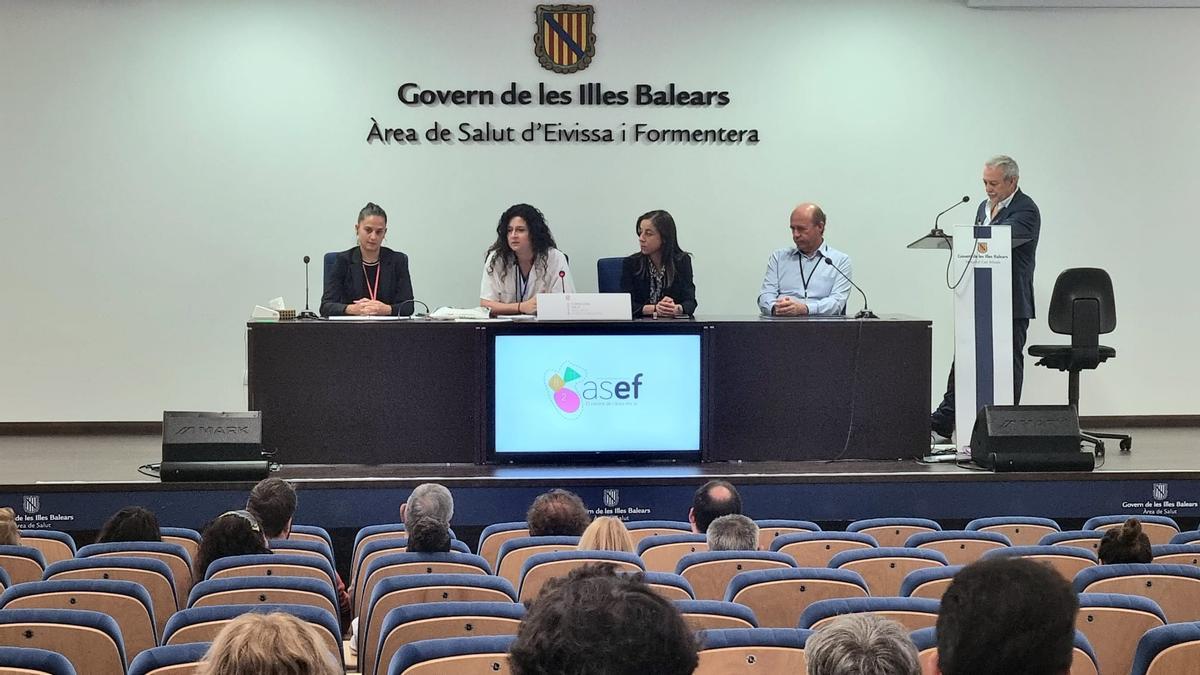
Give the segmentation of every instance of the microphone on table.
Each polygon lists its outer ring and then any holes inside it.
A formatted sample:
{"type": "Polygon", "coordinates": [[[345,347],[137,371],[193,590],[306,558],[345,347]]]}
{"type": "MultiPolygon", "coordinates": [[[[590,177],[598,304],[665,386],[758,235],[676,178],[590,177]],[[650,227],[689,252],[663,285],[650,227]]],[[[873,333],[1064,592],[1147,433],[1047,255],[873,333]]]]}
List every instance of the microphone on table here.
{"type": "MultiPolygon", "coordinates": [[[[404,300],[398,303],[396,307],[401,308],[408,303],[414,303],[414,317],[418,315],[415,314],[415,305],[419,304],[424,307],[426,317],[430,312],[428,305],[422,301],[412,298],[410,299],[404,300]]],[[[397,315],[400,315],[399,309],[397,309],[397,315]]]]}
{"type": "Polygon", "coordinates": [[[964,195],[961,199],[949,207],[939,213],[935,218],[934,226],[928,236],[942,238],[946,237],[945,233],[938,226],[938,222],[941,216],[963,204],[970,201],[970,196],[964,195]]]}
{"type": "Polygon", "coordinates": [[[305,309],[297,315],[296,319],[309,320],[319,319],[318,315],[311,311],[309,304],[309,270],[310,256],[306,255],[302,257],[305,265],[305,296],[306,300],[305,309]]]}
{"type": "Polygon", "coordinates": [[[558,273],[560,280],[562,292],[566,294],[565,287],[565,279],[566,273],[564,270],[560,270],[558,273]]]}
{"type": "Polygon", "coordinates": [[[822,258],[824,262],[830,265],[838,274],[844,278],[856,289],[862,294],[864,301],[864,308],[854,316],[858,319],[868,318],[877,320],[878,316],[870,310],[865,292],[847,275],[836,266],[831,259],[818,250],[817,255],[822,258]]]}

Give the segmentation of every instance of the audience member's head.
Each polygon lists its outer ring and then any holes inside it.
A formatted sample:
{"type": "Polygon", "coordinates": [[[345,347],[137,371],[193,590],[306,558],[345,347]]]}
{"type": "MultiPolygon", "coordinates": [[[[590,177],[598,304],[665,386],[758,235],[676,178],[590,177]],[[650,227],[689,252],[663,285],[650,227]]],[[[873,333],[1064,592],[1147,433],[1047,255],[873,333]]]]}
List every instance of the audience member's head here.
{"type": "Polygon", "coordinates": [[[580,542],[577,548],[582,550],[634,552],[635,548],[629,533],[624,523],[617,518],[609,516],[594,519],[581,536],[580,542]]]}
{"type": "Polygon", "coordinates": [[[746,516],[738,514],[732,514],[719,517],[712,521],[706,532],[707,545],[710,551],[754,551],[758,549],[759,528],[755,522],[746,516]]]}
{"type": "Polygon", "coordinates": [[[1147,535],[1143,532],[1140,521],[1135,518],[1130,518],[1119,528],[1113,528],[1106,531],[1103,536],[1099,545],[1098,556],[1102,564],[1143,563],[1151,563],[1153,558],[1151,545],[1147,535]]]}
{"type": "Polygon", "coordinates": [[[287,538],[290,534],[293,519],[297,505],[297,495],[292,485],[280,478],[270,477],[259,482],[252,490],[247,501],[246,508],[258,521],[267,539],[287,538]]]}
{"type": "Polygon", "coordinates": [[[708,528],[712,521],[721,516],[742,513],[742,504],[740,496],[732,484],[723,480],[713,480],[698,489],[694,495],[692,508],[689,512],[689,519],[695,533],[706,533],[708,528]]]}
{"type": "Polygon", "coordinates": [[[448,526],[452,519],[454,507],[453,498],[449,490],[440,484],[432,483],[425,483],[416,487],[408,498],[407,502],[400,507],[400,516],[408,531],[419,518],[428,516],[444,522],[448,526]]]}
{"type": "Polygon", "coordinates": [[[244,614],[229,622],[216,637],[198,671],[200,675],[340,675],[343,671],[336,658],[315,628],[291,615],[275,612],[269,614],[251,613],[244,614]]]}
{"type": "Polygon", "coordinates": [[[517,639],[510,649],[510,663],[516,675],[676,675],[691,674],[698,665],[697,646],[693,635],[672,603],[649,588],[638,575],[617,575],[612,564],[585,565],[566,576],[549,580],[531,606],[518,631],[517,639]]]}
{"type": "Polygon", "coordinates": [[[240,510],[225,513],[213,520],[204,530],[198,554],[194,562],[194,578],[198,581],[205,578],[209,566],[213,561],[226,557],[244,555],[270,553],[266,539],[258,522],[248,511],[240,510]]]}
{"type": "Polygon", "coordinates": [[[139,506],[129,506],[121,509],[111,516],[101,529],[96,539],[97,543],[161,541],[161,533],[158,519],[152,511],[139,506]]]}
{"type": "Polygon", "coordinates": [[[1005,675],[1013,673],[1032,675],[1066,675],[1071,665],[1078,599],[1070,584],[1055,570],[1046,564],[1018,557],[1002,557],[975,562],[958,572],[942,598],[936,626],[939,670],[942,675],[1005,675]]]}
{"type": "Polygon", "coordinates": [[[591,519],[582,500],[574,493],[560,489],[555,489],[537,496],[527,513],[527,520],[530,536],[581,536],[591,519]]]}
{"type": "Polygon", "coordinates": [[[15,513],[11,507],[0,507],[0,545],[21,545],[21,538],[18,525],[15,521],[15,513]]]}
{"type": "Polygon", "coordinates": [[[444,553],[451,551],[451,539],[448,527],[446,523],[436,518],[428,516],[424,516],[417,519],[410,528],[406,528],[407,538],[407,551],[414,553],[444,553]]]}
{"type": "Polygon", "coordinates": [[[905,628],[896,622],[873,614],[865,613],[844,615],[827,624],[807,639],[805,650],[808,675],[921,675],[921,670],[917,650],[905,628]]]}

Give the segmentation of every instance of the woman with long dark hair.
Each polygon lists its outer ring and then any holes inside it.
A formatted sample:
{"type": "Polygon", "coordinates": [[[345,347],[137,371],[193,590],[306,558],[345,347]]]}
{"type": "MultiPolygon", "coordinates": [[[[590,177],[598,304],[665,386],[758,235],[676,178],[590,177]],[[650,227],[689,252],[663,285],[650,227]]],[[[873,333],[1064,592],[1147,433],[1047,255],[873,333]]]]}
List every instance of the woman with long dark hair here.
{"type": "Polygon", "coordinates": [[[360,210],[355,227],[357,246],[337,254],[332,271],[326,279],[320,307],[322,316],[352,315],[357,316],[405,316],[413,314],[413,292],[407,255],[381,245],[387,233],[387,214],[378,204],[369,203],[360,210]]]}
{"type": "Polygon", "coordinates": [[[630,293],[633,317],[651,316],[656,317],[680,317],[693,315],[697,306],[690,254],[679,247],[675,222],[666,210],[654,210],[640,216],[636,222],[640,251],[623,259],[621,291],[630,293]]]}
{"type": "Polygon", "coordinates": [[[508,208],[500,217],[497,227],[497,238],[487,251],[481,283],[480,304],[496,315],[535,314],[537,307],[537,295],[541,293],[570,293],[575,291],[566,256],[558,250],[552,234],[541,211],[529,204],[518,204],[508,208]]]}

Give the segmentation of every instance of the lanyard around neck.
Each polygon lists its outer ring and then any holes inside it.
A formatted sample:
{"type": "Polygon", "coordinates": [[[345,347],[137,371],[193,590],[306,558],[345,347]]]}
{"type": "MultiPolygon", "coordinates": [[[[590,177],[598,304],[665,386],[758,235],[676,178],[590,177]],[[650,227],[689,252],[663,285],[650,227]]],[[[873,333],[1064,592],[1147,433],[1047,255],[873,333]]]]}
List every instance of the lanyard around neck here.
{"type": "Polygon", "coordinates": [[[519,262],[514,264],[515,273],[515,283],[517,291],[517,301],[521,301],[524,300],[530,285],[529,277],[532,276],[533,270],[531,265],[529,276],[524,276],[521,273],[519,262]]]}
{"type": "Polygon", "coordinates": [[[797,249],[799,270],[800,274],[805,298],[807,298],[807,293],[809,284],[815,274],[816,269],[819,267],[820,261],[820,257],[817,258],[814,265],[807,278],[804,276],[803,262],[806,257],[803,252],[797,249]]]}
{"type": "Polygon", "coordinates": [[[379,285],[381,264],[377,261],[375,265],[375,277],[374,286],[371,285],[368,275],[367,265],[364,261],[362,265],[364,274],[364,280],[369,296],[372,301],[377,300],[377,296],[379,285]]]}

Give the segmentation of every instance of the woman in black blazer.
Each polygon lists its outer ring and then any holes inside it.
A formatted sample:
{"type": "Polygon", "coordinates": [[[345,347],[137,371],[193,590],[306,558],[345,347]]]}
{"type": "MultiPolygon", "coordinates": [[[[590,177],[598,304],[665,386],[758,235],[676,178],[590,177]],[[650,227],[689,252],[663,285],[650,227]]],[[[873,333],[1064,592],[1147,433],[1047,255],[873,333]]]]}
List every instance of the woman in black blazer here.
{"type": "Polygon", "coordinates": [[[321,314],[325,316],[353,315],[358,316],[382,315],[407,316],[413,313],[413,292],[406,254],[381,246],[387,230],[387,216],[383,209],[374,203],[368,203],[360,212],[355,228],[358,246],[337,254],[332,272],[326,280],[320,308],[321,314]]]}
{"type": "Polygon", "coordinates": [[[632,314],[635,318],[644,316],[663,317],[693,316],[697,305],[690,254],[679,248],[675,223],[671,215],[663,210],[655,210],[640,216],[635,223],[641,251],[623,259],[621,290],[631,294],[632,314]]]}

